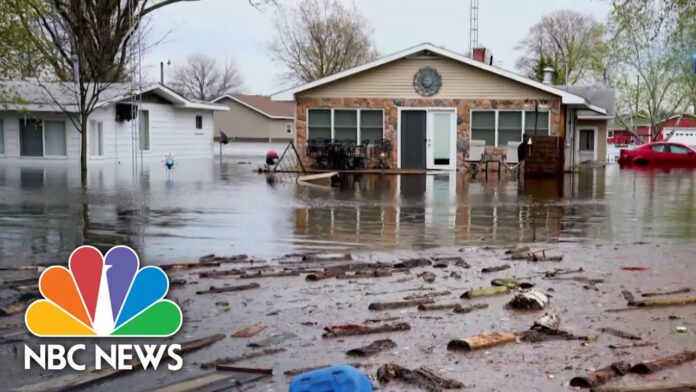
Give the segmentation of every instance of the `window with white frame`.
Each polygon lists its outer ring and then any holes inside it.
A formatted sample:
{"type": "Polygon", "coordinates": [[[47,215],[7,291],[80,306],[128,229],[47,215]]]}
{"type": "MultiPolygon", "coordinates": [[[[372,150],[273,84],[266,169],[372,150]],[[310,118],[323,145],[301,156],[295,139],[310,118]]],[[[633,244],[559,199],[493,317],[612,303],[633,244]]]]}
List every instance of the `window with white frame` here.
{"type": "Polygon", "coordinates": [[[89,144],[90,156],[95,157],[99,157],[103,156],[103,122],[98,121],[90,120],[89,125],[89,144]]]}
{"type": "Polygon", "coordinates": [[[367,141],[372,144],[383,139],[384,127],[384,116],[382,110],[368,109],[308,109],[308,139],[332,139],[355,142],[367,141]]]}
{"type": "Polygon", "coordinates": [[[34,157],[55,156],[63,157],[67,155],[67,151],[66,130],[64,121],[46,121],[34,119],[22,119],[20,122],[20,156],[34,157]]]}
{"type": "Polygon", "coordinates": [[[484,140],[486,146],[503,147],[507,147],[509,142],[521,142],[523,134],[534,135],[549,135],[549,116],[548,112],[537,112],[506,110],[475,110],[471,112],[471,140],[484,140]]]}

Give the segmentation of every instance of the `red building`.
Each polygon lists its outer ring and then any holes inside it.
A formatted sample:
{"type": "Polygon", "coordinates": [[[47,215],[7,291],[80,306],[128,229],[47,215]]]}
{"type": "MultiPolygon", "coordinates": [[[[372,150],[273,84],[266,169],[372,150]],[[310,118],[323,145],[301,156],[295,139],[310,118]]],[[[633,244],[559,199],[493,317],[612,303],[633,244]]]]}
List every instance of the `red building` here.
{"type": "Polygon", "coordinates": [[[659,129],[658,140],[664,140],[667,135],[669,135],[671,140],[675,140],[683,136],[682,134],[690,134],[696,131],[696,116],[694,115],[685,113],[680,115],[675,115],[664,122],[659,129]]]}

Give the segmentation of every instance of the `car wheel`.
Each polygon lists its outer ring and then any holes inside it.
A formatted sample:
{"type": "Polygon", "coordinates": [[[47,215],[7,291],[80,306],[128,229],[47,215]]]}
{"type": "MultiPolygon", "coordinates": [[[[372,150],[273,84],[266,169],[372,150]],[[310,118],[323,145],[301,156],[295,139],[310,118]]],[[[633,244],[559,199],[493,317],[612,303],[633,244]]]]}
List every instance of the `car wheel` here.
{"type": "Polygon", "coordinates": [[[648,161],[647,160],[643,158],[639,158],[634,161],[634,164],[641,166],[646,166],[648,165],[648,161]]]}

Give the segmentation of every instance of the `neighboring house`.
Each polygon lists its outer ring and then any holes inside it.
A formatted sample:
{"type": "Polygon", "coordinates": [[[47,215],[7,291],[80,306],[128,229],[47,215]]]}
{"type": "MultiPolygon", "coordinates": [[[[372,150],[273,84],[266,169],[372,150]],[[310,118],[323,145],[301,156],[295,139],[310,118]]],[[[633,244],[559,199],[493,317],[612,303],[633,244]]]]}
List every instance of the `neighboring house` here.
{"type": "Polygon", "coordinates": [[[566,169],[585,160],[605,160],[607,122],[613,116],[614,92],[605,89],[565,87],[542,83],[430,44],[424,43],[368,63],[273,95],[273,100],[294,100],[296,104],[296,142],[301,153],[305,153],[308,139],[325,138],[358,141],[369,140],[370,145],[382,139],[390,140],[393,148],[388,164],[393,168],[443,169],[452,170],[462,167],[465,162],[463,150],[469,140],[485,141],[487,153],[499,155],[522,140],[523,133],[558,136],[565,142],[566,169]]]}
{"type": "Polygon", "coordinates": [[[255,95],[234,94],[222,96],[212,101],[216,104],[224,105],[230,109],[226,112],[214,113],[214,128],[216,141],[220,136],[220,131],[224,132],[228,137],[246,141],[288,141],[294,139],[294,102],[272,101],[269,96],[255,95]]]}
{"type": "Polygon", "coordinates": [[[650,121],[646,115],[640,114],[632,116],[617,116],[610,124],[611,135],[608,135],[607,142],[610,144],[622,145],[635,144],[644,144],[652,141],[653,133],[650,121]]]}
{"type": "MultiPolygon", "coordinates": [[[[110,162],[131,161],[134,157],[146,159],[162,159],[171,154],[174,158],[197,157],[210,157],[213,153],[213,111],[227,111],[227,107],[189,100],[161,84],[152,84],[132,93],[128,84],[114,84],[102,94],[96,110],[89,116],[87,140],[88,146],[88,162],[110,162]]],[[[65,84],[57,83],[39,85],[33,82],[21,81],[17,82],[0,82],[7,93],[5,98],[0,100],[0,162],[17,159],[28,160],[57,160],[80,161],[81,135],[66,113],[77,112],[73,94],[65,84]]]]}
{"type": "Polygon", "coordinates": [[[671,117],[661,124],[657,140],[668,140],[674,142],[682,143],[691,146],[696,146],[696,115],[686,113],[677,115],[671,117]]]}

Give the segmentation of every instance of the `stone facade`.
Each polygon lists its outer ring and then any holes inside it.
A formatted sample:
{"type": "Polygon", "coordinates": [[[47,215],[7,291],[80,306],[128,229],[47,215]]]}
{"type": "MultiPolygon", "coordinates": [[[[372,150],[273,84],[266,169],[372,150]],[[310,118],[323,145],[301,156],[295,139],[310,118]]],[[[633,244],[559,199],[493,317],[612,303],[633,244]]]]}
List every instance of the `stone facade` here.
{"type": "MultiPolygon", "coordinates": [[[[471,110],[493,110],[497,109],[514,110],[525,110],[524,99],[510,100],[480,99],[385,99],[365,98],[315,98],[298,96],[296,100],[296,142],[306,164],[310,163],[304,155],[307,143],[307,113],[308,109],[346,108],[383,109],[385,114],[384,123],[384,138],[392,140],[393,150],[389,164],[390,168],[398,168],[398,150],[399,146],[397,138],[398,114],[400,108],[438,108],[457,108],[457,141],[470,140],[470,116],[471,110]]],[[[548,100],[549,110],[551,116],[550,135],[555,136],[560,135],[561,114],[561,104],[560,99],[548,100]]],[[[501,155],[503,148],[487,148],[487,152],[493,155],[501,155]]],[[[458,167],[462,167],[464,163],[463,153],[457,152],[458,167]]]]}

